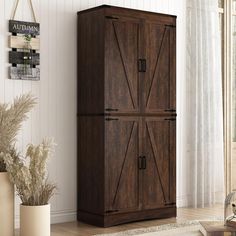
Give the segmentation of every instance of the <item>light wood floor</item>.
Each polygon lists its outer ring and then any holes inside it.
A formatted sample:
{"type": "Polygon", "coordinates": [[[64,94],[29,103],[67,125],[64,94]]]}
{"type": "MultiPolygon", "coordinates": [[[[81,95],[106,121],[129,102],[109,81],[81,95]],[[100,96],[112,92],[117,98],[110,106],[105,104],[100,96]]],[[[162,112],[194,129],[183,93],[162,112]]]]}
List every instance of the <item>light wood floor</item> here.
{"type": "MultiPolygon", "coordinates": [[[[52,232],[51,236],[87,236],[96,234],[109,233],[117,232],[132,229],[142,228],[177,222],[185,222],[191,220],[197,220],[212,219],[215,217],[223,217],[223,206],[219,205],[214,206],[214,207],[194,209],[192,208],[179,208],[177,212],[177,218],[173,218],[161,220],[154,220],[144,221],[126,224],[105,229],[85,224],[81,222],[75,222],[59,224],[52,225],[52,232]]],[[[18,236],[20,232],[16,231],[16,236],[18,236]]]]}

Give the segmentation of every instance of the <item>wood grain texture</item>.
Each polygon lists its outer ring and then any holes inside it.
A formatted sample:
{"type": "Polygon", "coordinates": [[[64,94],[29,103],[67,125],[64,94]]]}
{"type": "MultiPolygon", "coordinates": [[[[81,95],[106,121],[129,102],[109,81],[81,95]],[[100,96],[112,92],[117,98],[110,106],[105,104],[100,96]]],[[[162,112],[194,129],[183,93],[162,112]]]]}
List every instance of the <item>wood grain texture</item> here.
{"type": "Polygon", "coordinates": [[[112,15],[111,18],[106,18],[105,49],[105,109],[112,109],[117,111],[117,113],[122,113],[139,112],[139,74],[137,69],[137,65],[139,57],[139,43],[140,21],[139,19],[132,18],[119,16],[119,18],[112,19],[112,15]]]}
{"type": "Polygon", "coordinates": [[[152,209],[140,211],[135,211],[125,212],[117,214],[118,213],[103,215],[105,216],[97,215],[92,213],[80,211],[78,211],[78,220],[91,223],[91,224],[102,227],[109,227],[117,225],[124,223],[138,221],[142,220],[159,219],[174,217],[176,216],[176,207],[165,207],[167,208],[159,209],[152,209]]]}
{"type": "Polygon", "coordinates": [[[176,69],[174,59],[170,59],[175,50],[174,45],[176,43],[174,35],[176,22],[176,17],[116,7],[111,7],[106,5],[79,12],[78,13],[78,86],[79,95],[78,114],[102,114],[107,111],[111,111],[120,114],[149,112],[150,113],[167,112],[171,109],[176,111],[176,107],[174,103],[175,94],[171,95],[169,94],[176,89],[175,82],[170,82],[170,78],[175,79],[175,72],[169,72],[176,69]],[[143,57],[147,59],[148,72],[144,75],[137,72],[138,64],[138,60],[143,57]],[[96,20],[97,24],[90,24],[96,20]],[[88,53],[92,57],[85,57],[88,53]],[[82,85],[86,89],[81,89],[82,85]],[[145,19],[145,23],[141,22],[145,19]]]}
{"type": "Polygon", "coordinates": [[[13,51],[9,51],[9,63],[14,64],[18,64],[35,65],[39,65],[40,63],[40,55],[39,53],[21,52],[13,51]]]}
{"type": "Polygon", "coordinates": [[[146,11],[133,9],[130,12],[130,8],[126,8],[122,7],[107,5],[103,4],[105,5],[103,5],[96,7],[87,9],[78,13],[79,15],[82,14],[99,10],[99,9],[103,9],[105,10],[105,14],[112,14],[116,15],[132,17],[137,18],[146,19],[148,18],[155,21],[158,19],[160,22],[160,24],[166,24],[175,25],[175,20],[176,16],[173,15],[174,16],[170,17],[171,15],[169,14],[164,14],[150,11],[146,11]]]}
{"type": "Polygon", "coordinates": [[[79,60],[78,67],[78,90],[82,92],[78,97],[79,108],[78,129],[78,138],[79,162],[78,166],[79,178],[78,190],[79,194],[78,203],[78,219],[86,222],[105,227],[132,221],[155,218],[176,216],[176,183],[175,170],[176,164],[172,163],[175,159],[176,126],[174,125],[176,112],[175,107],[170,107],[170,100],[175,98],[175,93],[171,95],[170,83],[176,76],[170,76],[173,64],[170,68],[170,57],[171,45],[175,44],[174,37],[170,37],[170,31],[175,25],[175,18],[176,17],[114,7],[103,6],[78,13],[79,25],[78,32],[78,56],[79,60]],[[101,62],[93,62],[94,57],[101,58],[101,62]],[[100,32],[97,40],[93,37],[97,34],[99,28],[100,32]],[[97,189],[99,180],[102,188],[97,189]],[[95,50],[95,43],[101,48],[95,50]],[[142,79],[148,80],[145,85],[142,79]],[[138,65],[141,57],[142,65],[138,65]],[[93,64],[93,70],[88,66],[93,64]],[[165,22],[169,22],[168,27],[165,22]],[[146,66],[142,62],[147,62],[146,66]]]}
{"type": "Polygon", "coordinates": [[[169,30],[169,34],[170,40],[169,38],[170,55],[169,53],[170,61],[170,71],[169,75],[170,79],[170,85],[169,83],[170,89],[170,100],[169,109],[176,109],[176,27],[170,27],[169,30]]]}
{"type": "Polygon", "coordinates": [[[78,119],[78,136],[80,140],[78,144],[78,211],[87,211],[92,212],[96,214],[104,214],[104,174],[104,141],[104,117],[100,116],[93,116],[89,117],[85,116],[79,116],[78,119]]]}
{"type": "Polygon", "coordinates": [[[139,180],[138,159],[140,146],[139,141],[139,122],[140,122],[138,117],[109,117],[105,119],[105,194],[106,212],[110,212],[115,211],[120,213],[121,212],[133,211],[139,209],[140,202],[139,197],[139,180]]]}
{"type": "Polygon", "coordinates": [[[9,32],[21,34],[25,34],[38,35],[40,34],[40,27],[39,23],[29,22],[23,21],[9,20],[9,32]]]}
{"type": "MultiPolygon", "coordinates": [[[[9,38],[9,47],[12,48],[22,49],[26,47],[26,43],[24,38],[21,36],[14,36],[10,35],[9,38]]],[[[39,50],[40,48],[40,39],[38,38],[31,38],[31,40],[30,45],[33,50],[39,50]]]]}
{"type": "Polygon", "coordinates": [[[145,26],[145,32],[147,36],[145,41],[146,47],[146,52],[145,52],[149,69],[145,74],[144,95],[145,104],[144,105],[144,110],[147,112],[154,112],[163,111],[165,112],[172,109],[175,113],[176,109],[175,99],[176,95],[176,86],[175,82],[176,78],[175,73],[175,45],[176,43],[174,35],[175,35],[175,27],[172,27],[148,21],[145,26]]]}
{"type": "Polygon", "coordinates": [[[175,197],[176,197],[175,191],[176,187],[175,166],[176,168],[175,159],[176,131],[175,126],[175,118],[166,118],[154,117],[150,118],[146,117],[143,121],[144,137],[144,150],[143,152],[147,159],[147,164],[146,171],[143,171],[143,209],[150,209],[158,207],[156,206],[162,207],[166,206],[175,205],[176,201],[175,197]]]}
{"type": "Polygon", "coordinates": [[[78,114],[86,114],[91,113],[98,114],[104,112],[104,25],[104,21],[103,10],[101,9],[96,12],[89,12],[88,14],[84,14],[78,15],[78,50],[77,48],[78,56],[77,66],[78,70],[78,84],[77,82],[78,90],[78,114]],[[89,57],[86,55],[90,55],[89,57]]]}
{"type": "Polygon", "coordinates": [[[210,236],[234,236],[236,232],[235,224],[234,227],[227,225],[226,226],[222,223],[224,222],[210,221],[200,221],[200,224],[203,226],[204,230],[200,231],[205,234],[203,235],[210,236]]]}

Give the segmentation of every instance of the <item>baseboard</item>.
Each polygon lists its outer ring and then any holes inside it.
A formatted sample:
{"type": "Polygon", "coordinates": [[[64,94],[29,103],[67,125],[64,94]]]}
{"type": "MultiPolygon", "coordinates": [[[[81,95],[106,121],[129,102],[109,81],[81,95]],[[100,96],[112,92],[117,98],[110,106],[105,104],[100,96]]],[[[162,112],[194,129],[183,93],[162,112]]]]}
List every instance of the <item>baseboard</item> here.
{"type": "MultiPolygon", "coordinates": [[[[177,207],[179,208],[184,207],[188,207],[195,206],[194,203],[194,196],[190,194],[186,195],[180,196],[177,196],[177,207]]],[[[216,192],[214,193],[215,197],[215,201],[210,204],[210,205],[213,204],[223,204],[224,202],[224,193],[222,192],[216,192]]],[[[208,205],[206,201],[205,204],[206,205],[208,205]]],[[[201,207],[201,205],[198,206],[201,207]]],[[[206,194],[208,194],[207,192],[206,194]]]]}
{"type": "Polygon", "coordinates": [[[72,222],[77,220],[77,212],[75,211],[64,211],[60,212],[52,212],[51,217],[51,223],[53,224],[69,222],[72,222]]]}
{"type": "MultiPolygon", "coordinates": [[[[72,222],[77,220],[77,212],[75,211],[59,211],[57,212],[51,212],[51,224],[63,223],[68,222],[72,222]]],[[[18,214],[15,218],[15,228],[19,228],[20,225],[19,216],[18,214]]]]}

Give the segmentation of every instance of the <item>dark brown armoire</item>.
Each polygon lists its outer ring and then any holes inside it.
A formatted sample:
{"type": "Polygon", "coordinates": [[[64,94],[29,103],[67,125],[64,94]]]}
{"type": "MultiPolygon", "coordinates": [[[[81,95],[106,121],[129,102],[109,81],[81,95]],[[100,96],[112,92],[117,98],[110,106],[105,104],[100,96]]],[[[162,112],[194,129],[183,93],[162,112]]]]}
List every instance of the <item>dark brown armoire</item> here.
{"type": "Polygon", "coordinates": [[[104,5],[98,7],[78,12],[78,152],[78,220],[105,227],[132,221],[157,218],[163,218],[176,216],[176,16],[154,13],[104,5]]]}

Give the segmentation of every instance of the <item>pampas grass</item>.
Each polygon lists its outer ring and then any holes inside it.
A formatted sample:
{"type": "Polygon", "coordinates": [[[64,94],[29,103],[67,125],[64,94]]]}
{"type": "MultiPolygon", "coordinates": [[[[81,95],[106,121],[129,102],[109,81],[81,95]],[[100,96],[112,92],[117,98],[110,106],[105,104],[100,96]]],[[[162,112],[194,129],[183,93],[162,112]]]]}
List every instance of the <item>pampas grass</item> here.
{"type": "Polygon", "coordinates": [[[25,158],[21,158],[14,148],[8,154],[4,156],[4,160],[6,165],[6,169],[9,174],[11,182],[15,184],[17,193],[21,200],[23,205],[32,206],[44,205],[48,204],[49,199],[52,197],[56,188],[56,185],[48,182],[48,179],[46,169],[46,164],[49,157],[53,155],[55,145],[52,139],[44,139],[42,143],[36,146],[32,144],[28,145],[25,158]]]}
{"type": "Polygon", "coordinates": [[[25,94],[15,98],[13,104],[1,104],[0,102],[0,172],[2,172],[6,171],[6,167],[4,162],[3,159],[8,153],[12,151],[19,129],[20,130],[22,122],[27,119],[27,115],[26,115],[33,107],[36,103],[35,102],[36,99],[31,95],[29,94],[25,94]]]}

